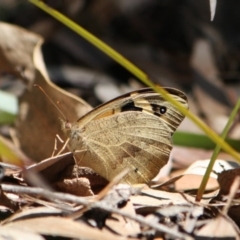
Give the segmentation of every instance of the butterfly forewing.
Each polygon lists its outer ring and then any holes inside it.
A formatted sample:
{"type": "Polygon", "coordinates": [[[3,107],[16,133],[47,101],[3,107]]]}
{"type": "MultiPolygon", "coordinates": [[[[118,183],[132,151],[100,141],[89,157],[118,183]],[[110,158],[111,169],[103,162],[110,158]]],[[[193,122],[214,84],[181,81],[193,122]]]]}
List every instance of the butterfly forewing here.
{"type": "MultiPolygon", "coordinates": [[[[80,164],[90,167],[109,181],[120,172],[126,168],[130,168],[130,172],[122,181],[129,183],[141,183],[150,181],[168,161],[169,156],[172,146],[171,136],[184,117],[173,105],[163,99],[162,96],[150,89],[144,89],[123,95],[109,102],[98,107],[77,121],[72,127],[69,133],[70,140],[69,144],[72,151],[86,149],[85,153],[77,158],[81,160],[80,164]]],[[[173,89],[166,89],[175,99],[183,104],[187,108],[186,96],[180,91],[173,89]]]]}

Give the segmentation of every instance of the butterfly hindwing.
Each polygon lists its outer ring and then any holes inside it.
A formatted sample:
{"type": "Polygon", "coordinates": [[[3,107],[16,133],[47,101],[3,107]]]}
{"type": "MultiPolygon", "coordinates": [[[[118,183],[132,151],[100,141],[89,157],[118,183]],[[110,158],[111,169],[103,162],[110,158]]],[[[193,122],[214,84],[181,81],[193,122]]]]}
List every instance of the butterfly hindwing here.
{"type": "MultiPolygon", "coordinates": [[[[83,149],[88,151],[78,158],[82,160],[80,163],[88,166],[107,179],[110,180],[127,167],[132,171],[124,178],[124,182],[131,183],[140,183],[150,181],[168,161],[169,156],[172,146],[171,136],[184,117],[172,104],[162,98],[162,96],[148,88],[136,91],[121,96],[96,108],[77,121],[72,127],[69,136],[70,140],[69,144],[72,151],[83,149]]],[[[180,91],[173,89],[166,89],[175,99],[183,104],[187,108],[186,96],[180,91]]]]}

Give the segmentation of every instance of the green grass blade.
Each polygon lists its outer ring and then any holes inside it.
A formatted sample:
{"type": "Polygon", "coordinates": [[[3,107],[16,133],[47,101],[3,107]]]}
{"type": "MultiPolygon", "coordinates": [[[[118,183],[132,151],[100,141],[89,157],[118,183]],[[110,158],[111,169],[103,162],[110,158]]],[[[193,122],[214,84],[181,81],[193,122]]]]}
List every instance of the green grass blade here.
{"type": "MultiPolygon", "coordinates": [[[[214,151],[209,164],[206,170],[206,172],[203,178],[197,193],[196,197],[196,201],[200,201],[204,192],[208,181],[214,165],[216,159],[221,149],[221,145],[217,145],[214,151]]],[[[240,99],[239,99],[233,110],[225,127],[221,135],[222,138],[225,139],[230,128],[233,122],[235,117],[237,114],[240,107],[240,99]]]]}

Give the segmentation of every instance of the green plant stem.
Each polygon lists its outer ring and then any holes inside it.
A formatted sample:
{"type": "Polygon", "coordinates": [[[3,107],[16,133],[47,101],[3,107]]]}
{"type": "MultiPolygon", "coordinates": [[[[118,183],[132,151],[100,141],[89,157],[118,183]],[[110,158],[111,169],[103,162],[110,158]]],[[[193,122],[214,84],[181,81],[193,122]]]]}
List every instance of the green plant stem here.
{"type": "MultiPolygon", "coordinates": [[[[220,145],[217,145],[214,151],[209,164],[207,168],[201,183],[196,196],[196,201],[200,201],[204,192],[208,181],[214,165],[216,159],[220,151],[221,147],[220,145]]],[[[240,107],[240,99],[239,99],[233,110],[225,127],[221,135],[222,139],[225,139],[230,128],[233,122],[235,117],[237,114],[240,107]]]]}

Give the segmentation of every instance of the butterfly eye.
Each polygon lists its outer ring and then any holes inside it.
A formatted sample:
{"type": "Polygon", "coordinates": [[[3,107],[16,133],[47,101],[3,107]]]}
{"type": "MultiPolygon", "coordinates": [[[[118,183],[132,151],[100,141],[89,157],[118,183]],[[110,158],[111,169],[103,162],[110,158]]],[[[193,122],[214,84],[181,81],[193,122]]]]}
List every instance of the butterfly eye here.
{"type": "Polygon", "coordinates": [[[65,124],[65,129],[71,129],[71,123],[67,121],[65,124]]]}

